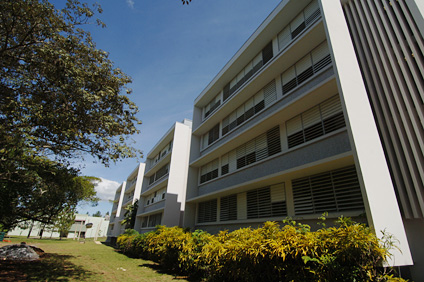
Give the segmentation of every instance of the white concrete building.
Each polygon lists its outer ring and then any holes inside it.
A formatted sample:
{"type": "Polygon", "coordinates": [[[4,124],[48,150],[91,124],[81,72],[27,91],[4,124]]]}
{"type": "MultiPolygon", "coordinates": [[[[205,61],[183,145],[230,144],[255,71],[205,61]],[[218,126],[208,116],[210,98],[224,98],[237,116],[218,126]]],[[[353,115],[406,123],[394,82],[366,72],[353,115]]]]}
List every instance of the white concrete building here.
{"type": "Polygon", "coordinates": [[[153,230],[156,225],[177,226],[181,226],[185,205],[185,194],[187,183],[188,166],[191,137],[191,120],[184,119],[182,122],[177,122],[171,127],[146,156],[146,170],[144,175],[144,179],[141,191],[141,196],[138,207],[137,217],[134,229],[141,233],[153,230]]]}
{"type": "Polygon", "coordinates": [[[107,233],[107,241],[115,240],[120,234],[121,230],[121,225],[120,223],[122,204],[124,196],[124,193],[126,185],[126,181],[124,181],[116,190],[112,208],[110,219],[110,221],[107,233]]]}
{"type": "Polygon", "coordinates": [[[108,231],[108,241],[119,236],[125,232],[125,226],[122,222],[125,218],[126,209],[129,205],[133,205],[140,197],[140,193],[144,177],[145,167],[145,163],[140,163],[130,174],[124,182],[117,188],[113,204],[109,228],[108,231]]]}
{"type": "MultiPolygon", "coordinates": [[[[91,238],[106,237],[107,232],[109,224],[109,220],[108,217],[95,217],[87,215],[81,214],[76,214],[75,221],[68,232],[66,237],[70,239],[91,238]],[[86,224],[91,223],[91,227],[87,228],[86,224]]],[[[39,222],[34,222],[31,230],[31,222],[26,222],[8,232],[8,236],[28,236],[30,231],[30,237],[38,237],[42,235],[42,238],[59,238],[59,232],[52,226],[46,225],[39,222]]]]}
{"type": "Polygon", "coordinates": [[[394,250],[388,264],[398,266],[415,266],[407,269],[414,280],[423,281],[424,251],[421,238],[424,234],[424,61],[423,19],[424,5],[422,0],[378,1],[340,0],[283,0],[195,100],[193,115],[193,127],[184,226],[212,231],[258,225],[267,220],[281,220],[288,217],[311,224],[324,212],[328,212],[330,219],[343,215],[367,222],[380,238],[383,230],[396,238],[399,249],[394,250]]]}

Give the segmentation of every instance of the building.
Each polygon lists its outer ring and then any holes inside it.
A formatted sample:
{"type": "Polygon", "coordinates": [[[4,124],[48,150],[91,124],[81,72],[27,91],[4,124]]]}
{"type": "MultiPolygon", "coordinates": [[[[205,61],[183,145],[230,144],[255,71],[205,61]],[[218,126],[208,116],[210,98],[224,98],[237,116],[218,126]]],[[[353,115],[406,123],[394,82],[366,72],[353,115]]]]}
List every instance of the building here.
{"type": "Polygon", "coordinates": [[[153,230],[156,225],[181,226],[185,204],[185,194],[187,183],[188,166],[191,136],[191,120],[184,119],[182,122],[176,122],[166,133],[146,156],[146,170],[141,191],[141,197],[139,202],[136,221],[134,229],[142,233],[153,230]]]}
{"type": "Polygon", "coordinates": [[[124,196],[124,193],[121,191],[125,191],[126,184],[125,180],[117,189],[115,193],[115,196],[113,202],[109,225],[107,233],[107,241],[113,243],[115,242],[117,237],[121,234],[121,223],[120,225],[121,219],[121,214],[122,204],[124,196]]]}
{"type": "Polygon", "coordinates": [[[115,196],[113,203],[111,217],[110,222],[108,230],[108,241],[113,240],[121,234],[123,234],[126,226],[122,222],[125,218],[126,209],[130,205],[134,205],[136,201],[138,201],[140,197],[140,193],[144,177],[145,167],[145,163],[140,163],[130,174],[124,182],[118,187],[116,191],[115,196]]]}
{"type": "MultiPolygon", "coordinates": [[[[109,219],[106,217],[95,217],[87,215],[79,214],[75,214],[75,223],[71,227],[67,234],[63,234],[69,239],[90,238],[106,237],[107,231],[109,224],[109,219]],[[90,223],[91,228],[87,228],[86,224],[90,223]]],[[[42,236],[44,238],[59,238],[60,235],[53,226],[48,225],[38,222],[26,222],[16,227],[12,230],[8,232],[8,236],[28,236],[28,233],[32,237],[36,236],[38,237],[42,236]]]]}
{"type": "Polygon", "coordinates": [[[312,223],[325,211],[330,219],[344,215],[366,222],[376,230],[377,236],[382,237],[381,231],[391,234],[397,239],[398,250],[394,250],[388,264],[396,266],[414,266],[407,269],[415,281],[423,280],[424,250],[420,239],[424,234],[424,139],[424,39],[424,2],[417,0],[385,1],[333,0],[283,0],[195,100],[194,104],[191,145],[184,225],[213,232],[220,230],[259,225],[266,220],[282,220],[288,216],[306,223],[312,223]]]}

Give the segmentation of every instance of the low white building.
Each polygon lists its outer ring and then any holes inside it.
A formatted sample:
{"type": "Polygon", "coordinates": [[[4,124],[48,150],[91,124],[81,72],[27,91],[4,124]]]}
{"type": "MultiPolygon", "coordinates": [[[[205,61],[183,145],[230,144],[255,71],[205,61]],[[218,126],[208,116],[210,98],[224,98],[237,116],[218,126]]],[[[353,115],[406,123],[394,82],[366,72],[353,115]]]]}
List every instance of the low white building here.
{"type": "MultiPolygon", "coordinates": [[[[109,217],[95,217],[87,215],[77,214],[75,218],[75,223],[71,227],[66,237],[71,239],[86,238],[91,238],[106,237],[106,233],[109,225],[109,217]],[[91,227],[88,229],[86,225],[90,223],[91,227]]],[[[27,236],[30,232],[30,237],[41,236],[44,238],[59,238],[59,233],[53,226],[44,224],[39,222],[32,222],[28,221],[8,232],[7,236],[27,236]]]]}

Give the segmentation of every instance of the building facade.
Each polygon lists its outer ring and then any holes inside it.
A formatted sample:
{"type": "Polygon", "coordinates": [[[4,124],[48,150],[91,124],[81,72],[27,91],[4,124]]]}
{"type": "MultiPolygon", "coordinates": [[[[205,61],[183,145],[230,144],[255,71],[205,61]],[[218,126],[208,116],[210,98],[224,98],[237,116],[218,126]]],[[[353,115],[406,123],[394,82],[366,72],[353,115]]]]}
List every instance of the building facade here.
{"type": "Polygon", "coordinates": [[[109,225],[107,233],[107,241],[110,242],[114,243],[116,239],[121,233],[121,212],[124,195],[123,191],[125,191],[126,184],[126,180],[116,189],[115,196],[113,202],[109,225]]]}
{"type": "Polygon", "coordinates": [[[116,191],[115,196],[113,203],[112,210],[108,232],[108,241],[119,236],[119,235],[124,233],[126,225],[122,223],[125,218],[126,209],[130,205],[134,205],[136,201],[138,201],[140,197],[140,193],[144,177],[145,167],[145,163],[140,163],[129,175],[126,180],[118,187],[116,191]]]}
{"type": "Polygon", "coordinates": [[[136,221],[134,229],[142,233],[153,230],[156,225],[178,226],[182,226],[182,218],[185,206],[185,194],[187,183],[188,166],[191,137],[191,121],[186,119],[181,122],[176,122],[146,156],[146,170],[142,186],[136,221]]]}
{"type": "MultiPolygon", "coordinates": [[[[61,234],[69,239],[92,238],[96,239],[100,237],[106,237],[107,232],[109,224],[109,216],[101,217],[95,217],[87,215],[81,214],[76,214],[74,223],[71,227],[67,234],[61,234]],[[87,228],[86,224],[90,223],[91,227],[87,228]]],[[[38,222],[26,222],[8,232],[8,236],[24,236],[48,238],[59,238],[60,234],[54,226],[48,225],[38,222]]]]}
{"type": "Polygon", "coordinates": [[[415,280],[424,279],[419,271],[424,265],[424,250],[420,239],[424,234],[424,183],[423,126],[424,66],[423,21],[424,3],[417,0],[392,1],[326,0],[283,0],[195,100],[194,104],[191,147],[184,226],[213,231],[259,225],[268,220],[279,221],[287,217],[311,224],[324,212],[328,212],[328,217],[350,216],[373,227],[380,238],[384,232],[394,235],[399,250],[394,250],[388,264],[398,266],[414,265],[410,270],[415,280]]]}

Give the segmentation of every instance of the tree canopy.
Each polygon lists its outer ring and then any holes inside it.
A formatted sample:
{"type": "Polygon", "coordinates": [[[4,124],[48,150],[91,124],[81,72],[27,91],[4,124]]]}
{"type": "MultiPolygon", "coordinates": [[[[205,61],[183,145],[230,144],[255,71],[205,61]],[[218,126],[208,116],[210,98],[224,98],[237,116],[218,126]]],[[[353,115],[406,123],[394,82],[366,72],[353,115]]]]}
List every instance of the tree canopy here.
{"type": "Polygon", "coordinates": [[[130,77],[114,66],[107,53],[97,48],[91,37],[90,33],[81,29],[85,24],[94,22],[103,27],[103,22],[93,20],[94,13],[102,13],[99,5],[89,6],[76,0],[67,0],[65,8],[59,10],[46,0],[1,0],[0,5],[0,204],[0,223],[9,228],[20,221],[31,219],[48,224],[66,207],[72,208],[81,200],[95,201],[94,178],[80,176],[79,170],[70,167],[70,159],[82,159],[85,154],[91,155],[106,166],[123,158],[134,157],[142,153],[129,144],[129,137],[138,132],[137,126],[140,122],[136,116],[139,108],[127,97],[132,91],[125,86],[132,81],[130,77]]]}
{"type": "Polygon", "coordinates": [[[68,0],[65,9],[58,10],[46,0],[5,0],[0,2],[0,133],[3,137],[0,141],[1,148],[12,149],[14,141],[38,154],[53,155],[57,158],[69,158],[80,157],[82,152],[88,153],[97,158],[106,165],[121,158],[134,157],[139,152],[134,148],[129,146],[127,136],[138,132],[136,125],[139,121],[135,115],[139,109],[126,95],[120,93],[125,90],[128,95],[132,91],[124,86],[131,82],[130,78],[118,68],[114,68],[113,63],[108,57],[108,53],[97,48],[89,33],[80,27],[89,22],[95,11],[102,12],[99,6],[90,7],[75,0],[68,0]]]}

